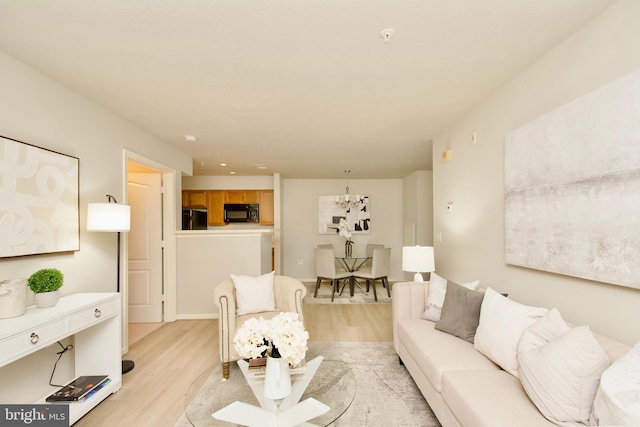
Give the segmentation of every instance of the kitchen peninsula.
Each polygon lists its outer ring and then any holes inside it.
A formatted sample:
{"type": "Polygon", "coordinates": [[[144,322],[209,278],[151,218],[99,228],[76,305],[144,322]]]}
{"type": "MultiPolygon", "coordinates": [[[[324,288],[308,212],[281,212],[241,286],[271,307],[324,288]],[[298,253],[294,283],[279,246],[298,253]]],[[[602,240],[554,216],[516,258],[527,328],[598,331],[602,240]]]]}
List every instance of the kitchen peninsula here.
{"type": "Polygon", "coordinates": [[[272,271],[272,251],[273,229],[251,229],[243,230],[239,229],[223,230],[182,231],[176,232],[177,268],[177,312],[180,319],[216,318],[218,311],[213,299],[213,289],[231,274],[256,276],[272,271]]]}

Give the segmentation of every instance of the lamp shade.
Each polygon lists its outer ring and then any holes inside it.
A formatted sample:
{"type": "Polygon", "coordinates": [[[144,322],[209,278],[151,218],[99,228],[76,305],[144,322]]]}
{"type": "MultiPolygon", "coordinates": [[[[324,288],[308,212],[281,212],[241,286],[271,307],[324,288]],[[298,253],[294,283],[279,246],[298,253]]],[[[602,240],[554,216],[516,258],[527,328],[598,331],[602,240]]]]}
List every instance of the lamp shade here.
{"type": "Polygon", "coordinates": [[[130,231],[130,206],[128,205],[113,203],[88,203],[87,220],[87,230],[90,231],[117,232],[130,231]]]}
{"type": "Polygon", "coordinates": [[[414,279],[416,281],[424,281],[420,272],[431,272],[435,271],[434,251],[433,247],[419,246],[408,246],[403,248],[402,267],[403,271],[412,272],[416,273],[414,279]]]}

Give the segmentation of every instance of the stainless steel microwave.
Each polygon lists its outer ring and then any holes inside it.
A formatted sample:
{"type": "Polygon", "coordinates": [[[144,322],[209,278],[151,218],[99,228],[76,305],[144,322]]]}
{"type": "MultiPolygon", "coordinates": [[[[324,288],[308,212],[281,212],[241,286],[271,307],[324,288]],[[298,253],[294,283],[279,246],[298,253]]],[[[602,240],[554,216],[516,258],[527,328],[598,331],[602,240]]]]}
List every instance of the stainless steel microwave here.
{"type": "Polygon", "coordinates": [[[259,204],[224,204],[224,221],[230,223],[244,222],[257,223],[259,222],[259,204]]]}

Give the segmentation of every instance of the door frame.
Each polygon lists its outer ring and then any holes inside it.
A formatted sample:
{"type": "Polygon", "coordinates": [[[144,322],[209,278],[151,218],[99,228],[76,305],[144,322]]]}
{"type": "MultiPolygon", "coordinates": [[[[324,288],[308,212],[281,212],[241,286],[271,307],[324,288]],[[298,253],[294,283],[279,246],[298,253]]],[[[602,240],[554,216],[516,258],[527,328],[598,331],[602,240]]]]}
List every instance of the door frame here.
{"type": "MultiPolygon", "coordinates": [[[[128,162],[131,161],[156,170],[162,175],[163,201],[162,227],[163,231],[163,271],[164,293],[163,322],[174,322],[177,318],[176,261],[176,244],[175,240],[176,220],[176,196],[175,169],[126,149],[123,149],[123,185],[124,203],[128,204],[128,162]]],[[[125,355],[128,351],[128,289],[128,233],[122,233],[121,262],[121,276],[120,281],[121,285],[122,313],[122,351],[125,355]]]]}

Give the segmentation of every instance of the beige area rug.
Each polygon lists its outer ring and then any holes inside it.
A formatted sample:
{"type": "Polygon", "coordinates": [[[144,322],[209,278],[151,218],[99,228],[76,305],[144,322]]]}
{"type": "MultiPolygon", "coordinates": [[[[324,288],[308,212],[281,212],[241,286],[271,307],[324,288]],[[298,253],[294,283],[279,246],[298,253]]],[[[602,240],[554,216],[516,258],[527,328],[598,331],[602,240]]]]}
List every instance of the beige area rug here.
{"type": "MultiPolygon", "coordinates": [[[[304,284],[307,289],[307,294],[303,300],[303,304],[357,304],[380,303],[391,303],[391,299],[387,294],[387,290],[382,286],[380,281],[376,282],[376,286],[378,301],[375,301],[372,287],[370,287],[369,293],[365,294],[356,284],[354,291],[354,297],[349,296],[349,285],[347,284],[344,288],[342,295],[336,294],[332,303],[331,298],[331,287],[329,282],[323,281],[318,291],[318,295],[314,299],[315,282],[311,283],[307,282],[304,284]]],[[[362,287],[366,289],[364,281],[361,281],[362,287]]]]}
{"type": "MultiPolygon", "coordinates": [[[[343,360],[355,374],[356,389],[353,401],[346,411],[332,426],[348,427],[359,426],[399,426],[440,427],[440,424],[404,366],[400,365],[392,343],[360,343],[356,342],[326,343],[309,342],[308,360],[318,355],[324,356],[325,360],[334,359],[343,360]]],[[[212,374],[189,405],[190,408],[199,408],[191,405],[210,405],[212,401],[218,398],[216,390],[221,382],[221,372],[218,367],[212,374]]],[[[184,414],[175,427],[199,426],[227,426],[234,425],[209,417],[193,420],[193,425],[184,414]]],[[[230,375],[242,375],[236,364],[232,362],[230,375]]],[[[214,409],[203,411],[213,413],[214,409]]]]}

